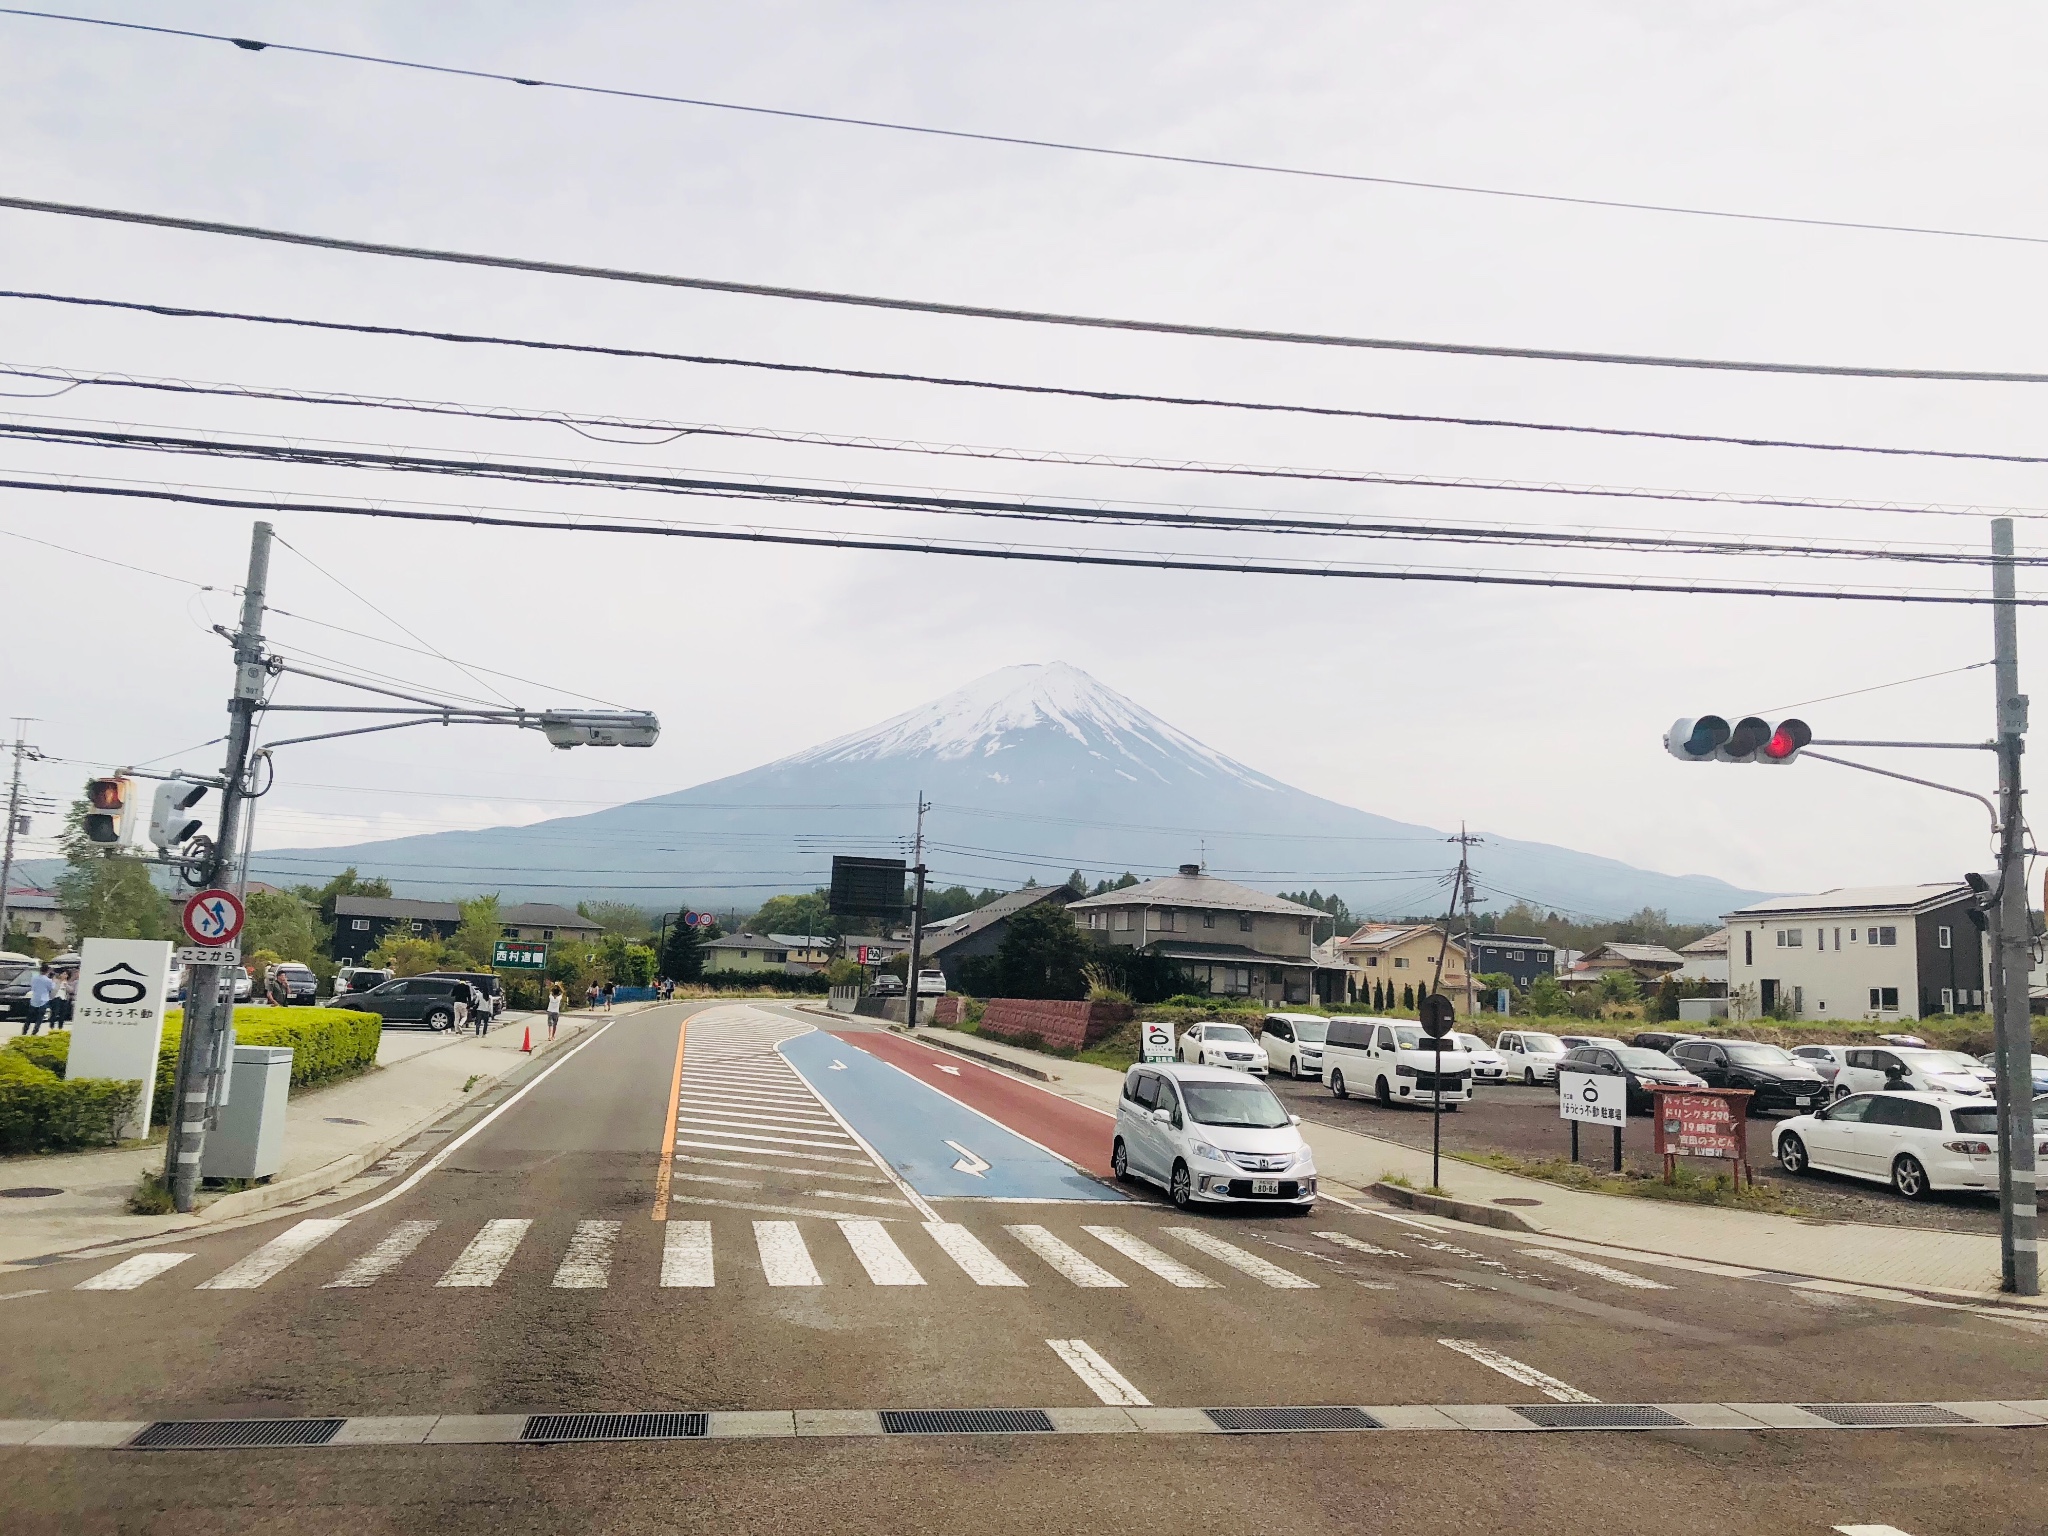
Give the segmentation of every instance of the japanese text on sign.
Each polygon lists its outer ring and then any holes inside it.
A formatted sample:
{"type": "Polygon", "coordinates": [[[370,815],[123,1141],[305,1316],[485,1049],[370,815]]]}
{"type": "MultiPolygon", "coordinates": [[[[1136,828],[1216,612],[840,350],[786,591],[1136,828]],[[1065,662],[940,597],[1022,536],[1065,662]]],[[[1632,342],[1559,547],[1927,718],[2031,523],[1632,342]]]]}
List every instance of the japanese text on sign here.
{"type": "Polygon", "coordinates": [[[1745,1115],[1739,1103],[1715,1094],[1665,1092],[1657,1095],[1655,1150],[1660,1154],[1739,1159],[1745,1157],[1745,1115]]]}
{"type": "Polygon", "coordinates": [[[1559,1072],[1560,1118],[1611,1126],[1623,1126],[1626,1119],[1626,1079],[1619,1076],[1572,1072],[1559,1072]]]}

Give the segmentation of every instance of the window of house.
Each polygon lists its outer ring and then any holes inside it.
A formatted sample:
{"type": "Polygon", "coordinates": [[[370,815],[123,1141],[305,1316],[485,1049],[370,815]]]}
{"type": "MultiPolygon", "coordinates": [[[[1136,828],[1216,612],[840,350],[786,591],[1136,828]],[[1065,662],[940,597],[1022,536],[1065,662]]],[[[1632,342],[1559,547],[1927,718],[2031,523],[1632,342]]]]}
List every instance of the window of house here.
{"type": "Polygon", "coordinates": [[[1803,930],[1799,929],[1777,930],[1777,947],[1803,947],[1803,930]]]}
{"type": "Polygon", "coordinates": [[[1872,941],[1882,947],[1895,947],[1897,942],[1897,928],[1892,926],[1884,926],[1873,930],[1874,936],[1872,941]]]}
{"type": "Polygon", "coordinates": [[[1239,914],[1238,920],[1239,930],[1248,933],[1253,931],[1253,919],[1249,913],[1239,914]]]}
{"type": "Polygon", "coordinates": [[[1129,909],[1118,909],[1115,913],[1114,927],[1115,931],[1129,931],[1131,914],[1129,909]]]}
{"type": "Polygon", "coordinates": [[[1309,931],[1309,920],[1302,919],[1298,921],[1298,933],[1306,935],[1309,931]]]}
{"type": "Polygon", "coordinates": [[[1215,927],[1216,915],[1213,911],[1205,911],[1202,915],[1202,924],[1205,929],[1212,929],[1215,927]]]}
{"type": "Polygon", "coordinates": [[[1952,929],[1948,926],[1937,926],[1937,947],[1944,950],[1952,948],[1952,929]]]}
{"type": "Polygon", "coordinates": [[[415,933],[422,933],[424,930],[424,923],[420,920],[412,920],[410,924],[411,931],[415,933]]]}
{"type": "Polygon", "coordinates": [[[1377,967],[1379,963],[1379,957],[1375,955],[1366,956],[1366,965],[1369,967],[1377,967]]]}
{"type": "Polygon", "coordinates": [[[543,941],[553,940],[555,934],[555,930],[551,929],[543,929],[541,935],[543,941]]]}
{"type": "Polygon", "coordinates": [[[370,923],[368,919],[364,918],[356,918],[351,920],[351,929],[354,931],[367,931],[370,927],[370,923]]]}
{"type": "Polygon", "coordinates": [[[501,937],[508,938],[515,938],[519,935],[516,926],[506,925],[501,927],[501,937]]]}
{"type": "Polygon", "coordinates": [[[1409,960],[1404,957],[1395,957],[1393,961],[1394,968],[1399,969],[1404,969],[1409,968],[1409,960]]]}
{"type": "Polygon", "coordinates": [[[1945,988],[1940,991],[1941,1001],[1941,1011],[1946,1014],[1954,1012],[1954,1005],[1955,993],[1950,989],[1945,988]]]}
{"type": "Polygon", "coordinates": [[[1898,990],[1895,986],[1869,989],[1870,1006],[1873,1010],[1884,1011],[1895,1011],[1898,1007],[1898,990]]]}
{"type": "Polygon", "coordinates": [[[1842,944],[1842,929],[1838,927],[1834,931],[1834,948],[1839,951],[1842,944]]]}
{"type": "Polygon", "coordinates": [[[1512,961],[1523,961],[1525,957],[1524,951],[1510,951],[1508,958],[1512,961]]]}

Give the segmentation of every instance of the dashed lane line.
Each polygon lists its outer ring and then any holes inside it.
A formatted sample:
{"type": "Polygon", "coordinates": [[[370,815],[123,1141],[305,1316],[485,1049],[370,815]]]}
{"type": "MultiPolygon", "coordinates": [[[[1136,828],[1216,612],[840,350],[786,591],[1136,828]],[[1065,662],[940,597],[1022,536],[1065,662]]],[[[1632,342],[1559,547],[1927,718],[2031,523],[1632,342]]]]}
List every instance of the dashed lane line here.
{"type": "Polygon", "coordinates": [[[1557,1402],[1588,1404],[1599,1402],[1597,1398],[1510,1356],[1469,1340],[1441,1338],[1438,1343],[1512,1380],[1535,1389],[1557,1402]]]}
{"type": "Polygon", "coordinates": [[[1047,1343],[1104,1405],[1123,1407],[1150,1407],[1150,1400],[1118,1371],[1095,1349],[1082,1339],[1048,1339],[1047,1343]]]}

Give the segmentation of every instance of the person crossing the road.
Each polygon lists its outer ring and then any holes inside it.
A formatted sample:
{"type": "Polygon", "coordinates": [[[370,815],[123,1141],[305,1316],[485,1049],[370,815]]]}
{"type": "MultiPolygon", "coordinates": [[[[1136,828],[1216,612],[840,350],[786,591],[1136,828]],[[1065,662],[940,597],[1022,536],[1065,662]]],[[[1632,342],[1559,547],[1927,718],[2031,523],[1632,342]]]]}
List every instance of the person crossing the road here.
{"type": "Polygon", "coordinates": [[[563,988],[559,982],[550,983],[546,1004],[548,1039],[553,1042],[558,1029],[564,998],[563,988]]]}

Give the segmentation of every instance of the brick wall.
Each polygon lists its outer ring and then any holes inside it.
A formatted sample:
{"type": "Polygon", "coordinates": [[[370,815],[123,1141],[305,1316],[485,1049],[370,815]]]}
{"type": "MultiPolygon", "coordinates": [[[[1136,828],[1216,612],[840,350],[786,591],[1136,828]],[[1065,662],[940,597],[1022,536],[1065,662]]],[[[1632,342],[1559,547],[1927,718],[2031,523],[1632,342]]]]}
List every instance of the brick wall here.
{"type": "Polygon", "coordinates": [[[1133,1017],[1135,1011],[1127,1004],[1075,1001],[996,999],[988,1001],[979,1029],[981,1033],[1000,1039],[1033,1036],[1049,1047],[1077,1051],[1091,1045],[1133,1017]]]}

